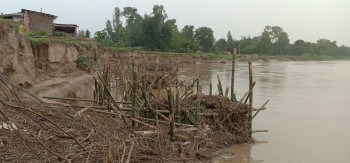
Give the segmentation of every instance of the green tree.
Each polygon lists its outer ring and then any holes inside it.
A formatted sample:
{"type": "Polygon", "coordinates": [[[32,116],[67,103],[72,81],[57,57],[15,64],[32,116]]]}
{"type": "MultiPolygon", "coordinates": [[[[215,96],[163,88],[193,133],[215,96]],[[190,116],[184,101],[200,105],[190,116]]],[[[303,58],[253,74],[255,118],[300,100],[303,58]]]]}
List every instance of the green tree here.
{"type": "Polygon", "coordinates": [[[300,54],[305,53],[305,42],[302,40],[297,40],[294,42],[295,43],[291,45],[291,54],[297,56],[302,55],[300,54]]]}
{"type": "Polygon", "coordinates": [[[232,53],[233,53],[234,45],[234,40],[233,40],[231,32],[229,31],[227,34],[227,45],[226,50],[232,53]]]}
{"type": "Polygon", "coordinates": [[[221,52],[225,51],[227,47],[228,47],[227,42],[224,38],[222,38],[218,40],[215,45],[217,51],[221,51],[221,52]]]}
{"type": "Polygon", "coordinates": [[[199,44],[203,50],[203,51],[207,52],[211,52],[214,42],[214,38],[212,29],[207,27],[201,27],[195,30],[195,38],[199,43],[199,44]]]}
{"type": "Polygon", "coordinates": [[[91,34],[89,30],[87,29],[86,28],[85,36],[83,37],[90,38],[91,36],[91,34]]]}
{"type": "Polygon", "coordinates": [[[97,31],[94,33],[94,37],[97,43],[102,44],[104,43],[102,42],[106,39],[104,38],[107,38],[107,32],[104,30],[100,30],[102,31],[97,31]]]}
{"type": "Polygon", "coordinates": [[[334,55],[335,55],[338,47],[336,41],[331,41],[327,39],[320,39],[316,41],[317,45],[316,52],[317,54],[334,55]]]}
{"type": "Polygon", "coordinates": [[[115,37],[115,32],[114,34],[112,24],[110,20],[107,20],[106,22],[106,26],[105,31],[107,32],[107,36],[113,41],[113,40],[115,37]]]}
{"type": "Polygon", "coordinates": [[[85,37],[85,31],[81,29],[82,30],[78,30],[78,35],[77,33],[78,37],[85,37]]]}
{"type": "Polygon", "coordinates": [[[337,55],[340,56],[350,56],[350,47],[348,47],[343,45],[341,46],[337,49],[337,55]]]}
{"type": "Polygon", "coordinates": [[[284,32],[282,28],[278,26],[265,26],[263,33],[261,34],[259,42],[257,48],[258,48],[258,52],[268,54],[285,54],[289,53],[289,41],[288,34],[285,32],[284,32]]]}
{"type": "Polygon", "coordinates": [[[193,52],[194,50],[195,52],[196,46],[196,45],[194,37],[194,26],[192,25],[186,25],[186,27],[185,25],[181,31],[181,33],[185,38],[185,39],[183,43],[183,48],[187,49],[193,52]]]}
{"type": "Polygon", "coordinates": [[[281,32],[279,35],[277,42],[276,41],[273,45],[273,54],[288,54],[290,50],[289,47],[290,49],[290,44],[288,36],[289,35],[285,32],[281,32]]]}
{"type": "Polygon", "coordinates": [[[270,37],[271,33],[271,26],[265,26],[264,30],[261,35],[259,39],[258,46],[257,45],[258,51],[259,53],[263,53],[267,54],[271,53],[272,46],[272,42],[270,37]]]}
{"type": "Polygon", "coordinates": [[[164,42],[164,47],[160,47],[160,49],[164,51],[168,49],[170,45],[172,40],[173,34],[174,33],[178,31],[176,24],[176,20],[174,19],[170,19],[172,20],[167,20],[161,28],[161,39],[163,44],[164,42]]]}
{"type": "MultiPolygon", "coordinates": [[[[122,14],[121,13],[120,9],[117,7],[114,8],[113,17],[113,21],[112,19],[113,24],[113,28],[115,33],[118,33],[119,29],[122,27],[122,23],[120,18],[122,14]]],[[[115,41],[118,41],[118,39],[117,37],[115,41]]]]}
{"type": "Polygon", "coordinates": [[[144,39],[144,43],[147,49],[155,50],[156,49],[163,49],[167,47],[167,43],[166,41],[162,39],[162,27],[164,24],[165,19],[167,18],[167,14],[166,14],[163,6],[161,5],[154,5],[152,14],[150,15],[146,15],[144,16],[143,27],[144,39]]]}
{"type": "Polygon", "coordinates": [[[167,17],[167,15],[165,11],[163,6],[161,5],[154,5],[152,14],[156,19],[156,20],[161,22],[161,24],[164,22],[167,17]]]}
{"type": "Polygon", "coordinates": [[[260,38],[259,37],[255,37],[251,38],[250,36],[247,37],[243,36],[242,35],[241,40],[238,41],[239,47],[238,51],[239,50],[241,54],[252,54],[257,53],[257,48],[259,41],[260,38]]]}
{"type": "Polygon", "coordinates": [[[122,14],[126,19],[125,36],[125,40],[126,46],[139,46],[143,45],[143,29],[142,22],[143,24],[143,19],[138,13],[136,8],[132,7],[125,7],[122,13],[122,14]]]}
{"type": "Polygon", "coordinates": [[[271,28],[270,35],[272,43],[272,54],[287,54],[289,51],[289,41],[288,34],[285,32],[284,32],[282,28],[278,26],[272,26],[271,28]]]}
{"type": "Polygon", "coordinates": [[[155,19],[150,15],[146,15],[144,16],[143,27],[144,45],[146,46],[146,49],[154,50],[158,48],[160,37],[160,32],[161,28],[159,23],[157,23],[155,19]]]}
{"type": "Polygon", "coordinates": [[[186,48],[184,43],[186,42],[186,37],[181,33],[177,30],[176,30],[172,32],[172,37],[171,42],[169,46],[169,49],[174,52],[179,52],[181,53],[190,52],[190,50],[186,48]]]}

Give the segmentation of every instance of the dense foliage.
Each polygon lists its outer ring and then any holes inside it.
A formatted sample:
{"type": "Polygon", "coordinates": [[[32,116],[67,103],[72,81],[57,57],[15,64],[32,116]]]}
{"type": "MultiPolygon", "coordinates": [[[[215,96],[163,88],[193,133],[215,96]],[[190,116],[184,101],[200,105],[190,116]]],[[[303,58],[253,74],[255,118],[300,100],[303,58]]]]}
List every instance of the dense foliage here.
{"type": "MultiPolygon", "coordinates": [[[[214,32],[210,27],[200,27],[196,28],[192,25],[186,25],[180,31],[176,24],[176,19],[169,19],[167,13],[162,5],[154,5],[152,13],[141,16],[138,12],[137,8],[131,7],[126,7],[121,10],[117,7],[114,10],[112,20],[107,20],[105,29],[94,33],[94,37],[99,44],[110,47],[127,48],[133,48],[156,51],[173,52],[187,53],[198,52],[232,53],[233,49],[237,48],[239,53],[244,54],[257,54],[280,55],[303,56],[328,56],[339,57],[350,56],[350,47],[342,46],[338,46],[336,42],[325,39],[320,39],[315,43],[298,40],[291,44],[287,33],[280,26],[266,26],[260,36],[252,37],[243,37],[239,40],[233,39],[231,31],[228,31],[227,38],[221,38],[215,41],[214,32]],[[125,24],[122,23],[121,19],[125,19],[125,24]]],[[[78,34],[89,38],[84,31],[80,31],[78,34]]]]}

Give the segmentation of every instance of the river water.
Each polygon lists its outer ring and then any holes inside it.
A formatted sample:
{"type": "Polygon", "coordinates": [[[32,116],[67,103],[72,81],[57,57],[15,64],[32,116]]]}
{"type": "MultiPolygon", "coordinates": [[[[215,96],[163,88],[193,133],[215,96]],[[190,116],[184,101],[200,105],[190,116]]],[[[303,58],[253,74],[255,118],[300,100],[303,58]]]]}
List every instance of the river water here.
{"type": "MultiPolygon", "coordinates": [[[[314,61],[302,62],[290,61],[292,62],[268,61],[270,62],[253,62],[253,76],[256,83],[254,90],[254,107],[260,107],[267,99],[271,99],[266,110],[260,112],[253,122],[253,130],[266,129],[270,131],[266,133],[254,133],[253,136],[257,141],[268,141],[265,143],[235,145],[223,150],[233,154],[234,158],[224,161],[225,162],[237,162],[296,163],[350,163],[350,61],[326,61],[318,62],[314,61]]],[[[181,69],[180,74],[180,78],[188,80],[199,75],[202,87],[204,92],[208,92],[210,80],[213,84],[213,92],[217,94],[217,76],[219,74],[224,88],[230,87],[231,73],[231,64],[204,64],[190,65],[181,69]]],[[[238,100],[248,89],[248,65],[245,61],[236,63],[235,80],[235,90],[238,100]]]]}

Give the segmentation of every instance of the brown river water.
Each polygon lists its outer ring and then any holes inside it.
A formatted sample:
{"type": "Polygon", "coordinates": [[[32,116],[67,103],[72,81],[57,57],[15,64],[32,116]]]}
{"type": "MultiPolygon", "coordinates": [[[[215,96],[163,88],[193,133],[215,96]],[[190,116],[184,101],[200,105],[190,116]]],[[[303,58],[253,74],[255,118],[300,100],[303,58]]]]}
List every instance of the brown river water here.
{"type": "MultiPolygon", "coordinates": [[[[266,133],[254,133],[253,136],[257,141],[265,141],[265,143],[234,145],[224,150],[223,158],[227,160],[217,159],[217,162],[247,162],[286,163],[350,163],[350,61],[326,61],[318,62],[314,61],[302,62],[289,62],[271,61],[269,62],[253,62],[253,80],[257,82],[254,88],[254,107],[259,107],[268,99],[270,99],[267,110],[260,112],[253,122],[253,130],[259,130],[266,129],[270,131],[266,133]]],[[[231,73],[231,63],[225,64],[204,64],[190,65],[185,67],[180,70],[180,78],[190,80],[200,74],[201,84],[204,92],[208,92],[210,80],[213,84],[213,93],[217,93],[217,76],[219,74],[224,88],[230,87],[231,73]]],[[[248,89],[248,65],[245,61],[236,63],[235,84],[236,95],[239,100],[248,89]]]]}

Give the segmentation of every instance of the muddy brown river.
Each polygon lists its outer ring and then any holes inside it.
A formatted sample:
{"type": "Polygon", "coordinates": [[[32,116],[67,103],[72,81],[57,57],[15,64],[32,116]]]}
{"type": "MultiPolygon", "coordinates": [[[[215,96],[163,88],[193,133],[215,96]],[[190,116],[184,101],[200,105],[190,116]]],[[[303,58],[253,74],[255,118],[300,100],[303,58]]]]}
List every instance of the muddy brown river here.
{"type": "MultiPolygon", "coordinates": [[[[253,136],[257,141],[267,141],[264,143],[258,143],[254,145],[245,144],[232,146],[224,150],[223,156],[226,160],[220,159],[216,162],[247,162],[286,163],[350,163],[350,157],[350,61],[292,62],[268,61],[270,62],[253,62],[253,71],[254,81],[257,82],[254,89],[254,106],[259,107],[269,98],[270,102],[267,106],[267,110],[260,112],[253,122],[253,129],[256,130],[266,129],[270,131],[266,133],[254,133],[253,136]]],[[[213,93],[217,93],[217,75],[219,75],[225,88],[230,86],[231,70],[231,64],[203,64],[191,65],[181,69],[180,74],[181,78],[189,80],[200,74],[203,91],[208,92],[209,82],[212,81],[214,90],[213,93]]],[[[248,89],[248,65],[245,61],[236,63],[235,88],[238,100],[248,89]]]]}

